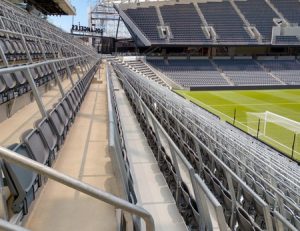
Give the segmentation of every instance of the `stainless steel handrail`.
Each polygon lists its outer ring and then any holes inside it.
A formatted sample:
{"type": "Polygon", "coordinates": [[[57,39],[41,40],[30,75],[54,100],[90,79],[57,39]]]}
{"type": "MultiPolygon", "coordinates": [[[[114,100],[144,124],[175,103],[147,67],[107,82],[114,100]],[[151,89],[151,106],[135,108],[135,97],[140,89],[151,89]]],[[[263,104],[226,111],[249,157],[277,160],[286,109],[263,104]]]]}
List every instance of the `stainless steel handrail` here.
{"type": "Polygon", "coordinates": [[[30,230],[23,227],[13,224],[5,220],[1,219],[0,220],[0,230],[15,231],[28,231],[30,230]]]}
{"type": "Polygon", "coordinates": [[[151,214],[143,208],[137,205],[132,204],[127,201],[110,194],[90,185],[71,177],[59,172],[56,170],[39,163],[28,158],[22,156],[14,152],[3,147],[0,147],[0,157],[7,161],[15,164],[20,165],[25,168],[29,169],[48,177],[53,180],[97,199],[112,205],[116,207],[140,217],[144,219],[146,226],[146,231],[154,231],[155,229],[154,221],[151,214]]]}

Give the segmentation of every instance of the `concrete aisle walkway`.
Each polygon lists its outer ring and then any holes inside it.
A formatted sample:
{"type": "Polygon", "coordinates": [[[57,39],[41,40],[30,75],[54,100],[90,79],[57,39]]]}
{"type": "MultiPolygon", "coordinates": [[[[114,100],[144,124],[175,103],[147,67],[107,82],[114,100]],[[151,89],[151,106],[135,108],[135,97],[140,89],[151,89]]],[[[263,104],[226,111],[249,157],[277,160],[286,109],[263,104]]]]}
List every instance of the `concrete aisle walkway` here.
{"type": "MultiPolygon", "coordinates": [[[[57,160],[54,166],[56,170],[76,178],[110,193],[117,195],[117,187],[108,151],[107,108],[106,85],[104,71],[102,77],[103,83],[94,81],[91,86],[81,107],[81,109],[70,131],[57,160]]],[[[74,190],[57,183],[49,179],[40,196],[36,201],[25,225],[29,229],[37,231],[66,231],[68,230],[77,231],[112,230],[116,230],[116,219],[115,208],[107,204],[98,201],[74,190]]]]}

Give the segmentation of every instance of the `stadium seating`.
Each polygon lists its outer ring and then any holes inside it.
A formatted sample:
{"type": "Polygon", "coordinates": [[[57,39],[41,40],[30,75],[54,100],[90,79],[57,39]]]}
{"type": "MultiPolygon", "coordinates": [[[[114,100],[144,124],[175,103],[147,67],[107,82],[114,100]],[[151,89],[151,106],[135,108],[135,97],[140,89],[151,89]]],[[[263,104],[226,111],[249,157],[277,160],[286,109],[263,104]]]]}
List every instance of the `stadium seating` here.
{"type": "Polygon", "coordinates": [[[298,45],[300,44],[300,40],[295,36],[276,36],[276,44],[285,45],[287,44],[292,45],[298,45]]]}
{"type": "MultiPolygon", "coordinates": [[[[65,101],[63,97],[49,114],[49,119],[45,118],[41,120],[37,120],[35,123],[36,128],[28,131],[24,132],[21,138],[21,143],[17,145],[12,145],[11,148],[15,152],[44,164],[50,166],[56,157],[57,152],[61,146],[68,132],[67,126],[69,126],[69,123],[64,123],[65,111],[59,109],[65,101]]],[[[29,206],[35,198],[35,194],[38,189],[43,183],[41,177],[34,173],[16,165],[8,162],[4,160],[4,175],[11,193],[15,195],[12,206],[13,211],[16,213],[22,212],[22,216],[27,215],[29,206]]],[[[95,68],[93,68],[85,78],[78,82],[77,82],[75,87],[71,89],[69,93],[71,94],[77,91],[77,87],[80,87],[80,96],[76,95],[82,101],[95,73],[95,68]]],[[[69,111],[70,107],[73,113],[76,117],[77,110],[76,103],[72,101],[67,101],[69,111]]]]}
{"type": "Polygon", "coordinates": [[[234,84],[236,86],[267,85],[280,85],[281,83],[279,82],[263,70],[259,65],[255,63],[255,61],[251,59],[247,60],[248,59],[244,59],[242,60],[214,60],[214,61],[218,66],[234,84]]]}
{"type": "MultiPolygon", "coordinates": [[[[157,27],[160,23],[155,7],[156,3],[149,4],[152,6],[144,6],[142,2],[135,9],[129,8],[124,2],[118,9],[123,11],[136,24],[140,31],[146,35],[150,42],[163,44],[167,43],[172,44],[246,44],[271,44],[272,31],[272,27],[276,25],[273,19],[285,19],[291,23],[300,23],[299,8],[300,3],[296,0],[273,0],[269,3],[274,5],[274,9],[264,0],[246,0],[244,1],[233,1],[237,8],[236,10],[229,1],[211,2],[202,2],[198,4],[204,18],[200,17],[193,3],[177,4],[167,4],[157,3],[157,7],[159,7],[163,21],[166,26],[170,26],[172,36],[170,40],[160,39],[157,27]],[[257,39],[252,38],[245,29],[248,24],[257,29],[261,36],[257,36],[257,39]],[[206,38],[205,33],[209,38],[208,28],[203,26],[212,26],[217,35],[216,41],[206,38]],[[243,17],[248,23],[244,22],[243,17]]],[[[300,43],[294,36],[278,36],[274,44],[281,45],[290,45],[295,42],[300,43]]],[[[136,33],[133,29],[131,33],[136,33]]]]}
{"type": "Polygon", "coordinates": [[[235,2],[236,4],[249,22],[251,24],[255,26],[263,37],[262,41],[265,42],[270,42],[272,33],[272,27],[275,26],[273,19],[278,17],[275,12],[271,9],[265,1],[257,0],[253,0],[249,1],[237,1],[235,2]]]}
{"type": "Polygon", "coordinates": [[[229,2],[210,2],[206,3],[198,3],[198,4],[204,15],[208,24],[213,26],[218,36],[218,42],[221,43],[254,43],[258,42],[254,39],[251,39],[248,33],[245,31],[243,22],[239,16],[229,2]]]}
{"type": "MultiPolygon", "coordinates": [[[[37,88],[43,92],[58,83],[57,77],[62,80],[71,75],[75,70],[77,73],[80,64],[82,69],[88,67],[88,63],[92,61],[96,55],[95,51],[85,45],[79,40],[72,37],[54,26],[34,15],[30,15],[25,11],[18,8],[12,4],[5,2],[0,2],[0,16],[1,20],[0,33],[0,58],[1,56],[0,69],[10,68],[11,72],[0,74],[0,102],[1,110],[6,110],[7,117],[11,116],[10,105],[20,98],[24,104],[19,103],[17,110],[23,107],[25,103],[31,100],[32,89],[27,79],[25,65],[31,65],[29,70],[37,88]],[[48,61],[56,61],[51,63],[48,61]]],[[[6,119],[2,116],[1,120],[6,119]]]]}
{"type": "Polygon", "coordinates": [[[296,23],[300,24],[300,2],[296,0],[271,0],[271,1],[275,7],[279,10],[290,23],[296,23]]]}
{"type": "Polygon", "coordinates": [[[124,11],[133,21],[136,25],[144,34],[147,38],[154,42],[160,41],[160,42],[164,41],[159,37],[159,35],[157,27],[160,23],[157,15],[155,7],[148,7],[146,8],[128,9],[124,11]]]}
{"type": "Polygon", "coordinates": [[[289,85],[299,85],[300,83],[300,77],[299,79],[300,73],[300,64],[298,61],[294,60],[260,60],[260,62],[264,67],[270,71],[282,81],[286,84],[289,85]]]}
{"type": "Polygon", "coordinates": [[[182,43],[200,42],[204,43],[208,42],[201,28],[202,24],[199,16],[193,4],[192,3],[188,4],[184,4],[166,5],[160,7],[161,13],[165,24],[170,26],[173,37],[171,38],[171,42],[182,43]],[[178,15],[180,15],[180,19],[179,21],[178,15]]]}
{"type": "MultiPolygon", "coordinates": [[[[154,155],[157,159],[161,170],[165,176],[170,188],[174,188],[173,179],[177,177],[173,159],[167,157],[165,149],[158,140],[159,138],[154,131],[152,125],[148,123],[143,111],[141,111],[138,100],[133,97],[131,86],[139,93],[142,99],[184,155],[187,161],[193,166],[195,171],[201,171],[201,175],[209,189],[217,200],[223,205],[226,222],[230,228],[236,227],[240,230],[265,230],[268,222],[274,224],[278,218],[273,212],[278,212],[293,226],[298,227],[299,221],[297,215],[299,211],[299,195],[295,192],[300,172],[296,164],[291,162],[286,158],[271,150],[263,144],[248,135],[226,123],[222,123],[215,116],[183,99],[172,92],[168,92],[157,84],[138,77],[128,70],[118,64],[115,69],[120,68],[123,78],[131,83],[125,85],[127,96],[148,139],[149,144],[153,147],[158,146],[157,150],[153,149],[154,155]],[[232,186],[230,186],[226,166],[239,176],[245,184],[241,184],[236,178],[232,178],[232,186]],[[193,134],[202,142],[198,150],[193,134]],[[279,209],[278,196],[283,200],[283,209],[279,209]],[[261,199],[267,204],[268,210],[263,208],[261,199]],[[234,196],[236,205],[232,206],[234,196]],[[220,165],[220,160],[226,165],[220,165]]],[[[189,227],[194,227],[197,214],[197,204],[193,203],[193,195],[187,185],[183,183],[177,186],[176,200],[178,208],[189,227]]],[[[237,69],[247,69],[258,70],[252,62],[247,60],[237,69]]],[[[226,69],[230,69],[225,63],[226,69]]]]}
{"type": "MultiPolygon", "coordinates": [[[[74,72],[83,77],[77,81],[72,81],[73,85],[69,92],[64,92],[65,96],[48,112],[46,117],[35,122],[35,128],[25,131],[20,138],[20,144],[9,145],[9,148],[23,156],[27,157],[47,166],[52,166],[53,162],[56,157],[58,151],[61,147],[71,125],[74,119],[97,68],[97,56],[94,50],[84,44],[79,40],[72,37],[68,34],[50,24],[45,20],[30,14],[25,11],[6,1],[0,1],[0,55],[1,59],[0,68],[0,102],[1,110],[5,111],[9,104],[14,100],[22,97],[27,94],[28,98],[40,99],[38,93],[33,97],[31,93],[30,80],[32,80],[36,86],[38,91],[43,87],[50,86],[67,77],[71,79],[74,72]]],[[[40,186],[44,183],[42,177],[35,173],[19,166],[3,160],[3,171],[6,182],[13,197],[9,204],[10,208],[13,213],[21,213],[21,217],[27,214],[31,203],[35,200],[36,194],[40,186]]]]}
{"type": "Polygon", "coordinates": [[[163,60],[148,60],[149,63],[162,72],[175,82],[185,87],[198,86],[228,86],[228,83],[212,65],[209,60],[169,60],[167,66],[163,60]]]}
{"type": "Polygon", "coordinates": [[[180,85],[187,88],[194,87],[223,86],[221,87],[232,86],[238,87],[241,86],[267,86],[290,85],[299,85],[299,62],[295,60],[291,61],[287,60],[269,61],[259,61],[265,68],[264,70],[254,59],[216,59],[210,60],[206,59],[190,60],[169,60],[167,65],[164,60],[161,60],[150,59],[146,61],[155,68],[163,73],[171,79],[180,85]],[[271,75],[268,71],[273,73],[275,77],[271,75]]]}

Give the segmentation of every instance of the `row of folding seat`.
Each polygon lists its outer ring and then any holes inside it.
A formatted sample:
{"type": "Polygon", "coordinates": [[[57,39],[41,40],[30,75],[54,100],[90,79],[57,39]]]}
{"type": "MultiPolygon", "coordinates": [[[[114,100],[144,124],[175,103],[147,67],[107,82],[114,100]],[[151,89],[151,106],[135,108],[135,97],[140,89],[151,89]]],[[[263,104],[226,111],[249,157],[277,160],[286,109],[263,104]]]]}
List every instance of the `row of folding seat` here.
{"type": "MultiPolygon", "coordinates": [[[[201,158],[204,164],[204,176],[205,180],[212,192],[214,192],[216,197],[224,207],[224,213],[228,223],[229,224],[232,213],[232,203],[227,180],[224,171],[220,165],[212,159],[212,157],[205,152],[205,150],[200,147],[201,158]]],[[[177,127],[175,122],[172,118],[164,119],[160,114],[156,117],[161,120],[163,125],[169,133],[172,138],[185,155],[195,169],[197,169],[199,165],[198,156],[194,153],[195,147],[193,141],[188,134],[184,134],[183,130],[179,131],[185,137],[185,141],[174,128],[177,127]],[[168,126],[167,121],[171,124],[168,126]]],[[[244,214],[249,212],[248,217],[250,218],[251,224],[255,229],[258,229],[257,225],[261,228],[265,228],[264,215],[263,210],[259,203],[254,199],[253,195],[249,194],[246,190],[242,190],[240,198],[236,198],[240,201],[239,210],[245,210],[240,215],[244,214]]],[[[269,204],[271,211],[275,210],[275,195],[270,191],[268,191],[260,180],[256,181],[252,176],[246,173],[246,177],[245,181],[254,192],[269,204]],[[252,183],[249,183],[249,178],[252,179],[252,183]]],[[[285,203],[283,214],[286,219],[298,228],[300,223],[299,214],[291,209],[290,210],[289,204],[285,203]]],[[[215,153],[235,172],[237,172],[235,163],[227,156],[224,149],[221,153],[215,153]]],[[[297,197],[289,193],[283,192],[290,201],[297,205],[297,197]],[[291,198],[287,195],[293,196],[291,198]]],[[[235,197],[237,197],[238,183],[233,179],[233,185],[236,193],[235,197]]],[[[203,139],[203,143],[209,144],[203,139]]],[[[256,172],[259,173],[258,169],[256,172]]]]}
{"type": "MultiPolygon", "coordinates": [[[[206,154],[204,150],[200,148],[201,156],[204,163],[204,179],[207,184],[216,197],[224,207],[224,213],[228,223],[230,225],[232,215],[234,211],[232,211],[232,202],[225,173],[221,166],[216,163],[210,155],[206,154]]],[[[177,131],[177,126],[176,121],[174,121],[172,117],[168,117],[168,111],[165,116],[157,112],[164,111],[163,107],[161,110],[153,110],[159,105],[151,101],[151,97],[147,96],[145,92],[143,92],[142,98],[158,119],[174,141],[185,155],[192,165],[197,171],[199,164],[198,156],[195,153],[195,147],[193,144],[192,139],[188,137],[188,134],[185,134],[183,129],[177,131]],[[184,134],[180,137],[179,133],[184,134]]],[[[238,198],[238,183],[233,180],[233,185],[235,190],[238,204],[237,208],[239,211],[235,212],[240,216],[237,220],[237,222],[243,222],[238,226],[245,227],[248,223],[248,228],[259,230],[260,229],[264,229],[266,225],[264,219],[264,214],[261,206],[247,190],[243,190],[238,198]]],[[[272,211],[274,208],[275,196],[271,194],[266,200],[264,186],[257,181],[255,185],[249,185],[260,197],[270,204],[271,212],[271,216],[274,220],[272,211]]],[[[299,227],[299,215],[290,211],[289,207],[285,205],[283,214],[286,219],[292,223],[295,227],[299,227]]],[[[226,164],[232,168],[232,169],[237,167],[233,162],[226,164]]],[[[208,144],[204,139],[202,142],[208,144]]],[[[155,137],[154,133],[151,137],[155,137]]],[[[132,83],[133,87],[134,83],[132,83]]]]}
{"type": "Polygon", "coordinates": [[[74,38],[48,22],[37,17],[32,17],[32,15],[25,11],[12,6],[8,1],[0,1],[0,22],[1,20],[0,29],[1,29],[0,36],[0,40],[7,40],[9,44],[7,45],[10,51],[6,52],[8,61],[13,61],[17,59],[23,59],[18,61],[24,63],[28,61],[28,57],[24,57],[24,44],[20,45],[21,38],[20,34],[23,34],[29,52],[34,59],[38,57],[43,59],[43,49],[45,52],[46,58],[54,58],[52,52],[56,55],[59,53],[70,56],[76,56],[84,54],[89,54],[96,55],[95,51],[74,38]],[[10,41],[15,41],[13,45],[10,41]],[[61,51],[63,47],[65,51],[61,51]],[[14,45],[16,41],[18,44],[14,45]]]}
{"type": "MultiPolygon", "coordinates": [[[[229,191],[228,184],[225,173],[222,167],[216,162],[212,158],[205,150],[199,147],[201,155],[202,160],[204,165],[203,170],[204,179],[210,190],[214,193],[216,197],[223,206],[224,210],[224,214],[228,225],[232,225],[231,222],[231,218],[233,214],[232,207],[233,202],[232,197],[229,191]]],[[[247,214],[250,219],[251,227],[255,229],[265,228],[265,224],[263,218],[263,214],[262,209],[258,202],[254,199],[253,195],[248,193],[246,190],[242,190],[241,198],[237,198],[240,203],[237,208],[244,211],[237,215],[247,214]],[[250,210],[248,201],[251,201],[250,205],[251,209],[250,210]],[[251,212],[252,217],[247,213],[251,212]]],[[[198,156],[194,153],[195,148],[192,141],[189,137],[188,134],[184,134],[183,130],[180,131],[184,138],[185,137],[185,141],[174,128],[177,127],[173,118],[168,118],[168,121],[171,121],[171,125],[168,126],[167,122],[162,123],[165,128],[170,131],[170,135],[174,140],[190,162],[194,167],[196,169],[198,169],[199,163],[198,156]]],[[[236,192],[235,197],[237,197],[238,183],[233,179],[233,185],[236,192]]],[[[259,190],[256,190],[257,186],[254,190],[260,196],[259,190]]],[[[231,167],[236,165],[231,165],[231,162],[226,164],[231,167]]],[[[238,224],[242,226],[244,224],[238,224]]]]}
{"type": "MultiPolygon", "coordinates": [[[[5,56],[8,62],[9,61],[23,61],[23,63],[28,61],[28,57],[23,43],[22,42],[20,38],[16,39],[11,39],[3,38],[4,37],[0,38],[0,45],[5,56]]],[[[25,39],[27,48],[33,60],[39,59],[43,59],[43,55],[41,47],[39,46],[37,41],[33,40],[26,40],[25,39]]]]}
{"type": "MultiPolygon", "coordinates": [[[[231,194],[230,194],[224,170],[216,163],[212,165],[213,161],[210,157],[205,151],[205,150],[199,147],[201,155],[202,160],[204,165],[203,170],[204,180],[210,189],[221,204],[223,206],[225,218],[229,226],[233,227],[236,225],[231,223],[233,214],[232,207],[233,203],[231,194]]],[[[179,133],[176,128],[178,127],[175,121],[170,117],[166,119],[165,117],[157,112],[160,110],[152,110],[153,112],[166,130],[190,163],[194,168],[194,169],[200,173],[199,168],[200,164],[199,159],[195,152],[195,148],[192,141],[186,133],[181,128],[179,133]],[[180,132],[182,135],[181,137],[179,134],[180,132]]],[[[255,222],[257,219],[250,218],[251,228],[256,230],[260,230],[259,225],[255,222]]],[[[243,218],[239,218],[241,219],[237,219],[238,225],[241,229],[245,226],[243,218]]],[[[247,213],[240,204],[237,208],[239,209],[240,215],[237,211],[238,216],[247,213]]],[[[237,182],[233,181],[234,188],[237,190],[237,182]]],[[[265,224],[261,223],[260,225],[262,226],[265,224]]],[[[152,104],[147,104],[150,105],[150,109],[152,104]]],[[[256,215],[255,218],[259,218],[256,215]]]]}
{"type": "MultiPolygon", "coordinates": [[[[23,71],[16,71],[12,73],[0,74],[0,104],[4,103],[9,101],[30,91],[31,88],[27,80],[23,71]]],[[[31,69],[31,73],[37,87],[41,86],[55,79],[54,73],[53,72],[49,65],[42,65],[31,69]]],[[[60,78],[63,78],[66,72],[65,67],[61,64],[57,64],[57,72],[60,78]]]]}
{"type": "MultiPolygon", "coordinates": [[[[2,32],[3,38],[0,33],[0,46],[6,58],[10,65],[20,64],[29,62],[29,58],[26,52],[26,49],[20,37],[14,38],[8,37],[2,32]]],[[[25,39],[26,46],[31,57],[33,61],[38,60],[43,60],[45,55],[47,59],[55,58],[59,52],[58,47],[53,44],[48,43],[44,42],[39,43],[37,40],[31,39],[25,39]]],[[[71,50],[67,49],[60,49],[64,57],[68,57],[77,56],[71,50]]]]}
{"type": "MultiPolygon", "coordinates": [[[[47,113],[47,117],[37,120],[34,124],[34,128],[24,132],[20,138],[20,144],[14,144],[8,147],[8,148],[21,155],[27,157],[47,166],[51,167],[67,136],[69,130],[74,121],[81,104],[86,94],[93,77],[96,71],[96,65],[84,78],[77,82],[73,88],[67,92],[63,98],[50,110],[47,113]]],[[[17,213],[22,212],[23,215],[27,215],[29,206],[34,199],[39,188],[43,183],[45,179],[36,173],[19,166],[3,160],[3,169],[5,180],[13,197],[12,208],[12,212],[17,213]]]]}

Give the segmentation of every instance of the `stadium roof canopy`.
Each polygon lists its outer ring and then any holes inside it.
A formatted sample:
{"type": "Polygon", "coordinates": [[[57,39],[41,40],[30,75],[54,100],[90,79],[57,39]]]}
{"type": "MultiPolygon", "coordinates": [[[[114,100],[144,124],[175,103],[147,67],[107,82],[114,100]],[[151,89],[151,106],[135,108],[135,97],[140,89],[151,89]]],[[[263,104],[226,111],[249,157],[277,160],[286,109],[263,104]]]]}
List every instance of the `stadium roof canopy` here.
{"type": "Polygon", "coordinates": [[[71,4],[69,1],[70,0],[27,0],[28,3],[34,6],[45,15],[75,15],[76,13],[76,9],[71,4]]]}

